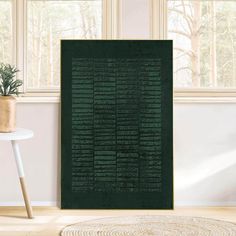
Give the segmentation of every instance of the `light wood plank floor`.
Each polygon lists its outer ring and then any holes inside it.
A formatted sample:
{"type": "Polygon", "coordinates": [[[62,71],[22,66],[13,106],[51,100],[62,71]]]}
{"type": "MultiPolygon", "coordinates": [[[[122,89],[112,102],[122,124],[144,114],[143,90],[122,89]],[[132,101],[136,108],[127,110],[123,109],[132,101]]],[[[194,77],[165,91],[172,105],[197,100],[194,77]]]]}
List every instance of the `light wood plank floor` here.
{"type": "Polygon", "coordinates": [[[231,221],[236,223],[236,207],[229,207],[221,208],[217,207],[197,208],[192,208],[188,207],[184,208],[177,208],[171,211],[167,210],[60,210],[59,208],[51,207],[33,207],[35,217],[32,219],[27,219],[25,209],[22,207],[0,207],[0,236],[55,236],[60,234],[61,229],[68,225],[78,222],[97,218],[101,218],[115,216],[140,215],[169,215],[192,216],[198,216],[231,221]]]}

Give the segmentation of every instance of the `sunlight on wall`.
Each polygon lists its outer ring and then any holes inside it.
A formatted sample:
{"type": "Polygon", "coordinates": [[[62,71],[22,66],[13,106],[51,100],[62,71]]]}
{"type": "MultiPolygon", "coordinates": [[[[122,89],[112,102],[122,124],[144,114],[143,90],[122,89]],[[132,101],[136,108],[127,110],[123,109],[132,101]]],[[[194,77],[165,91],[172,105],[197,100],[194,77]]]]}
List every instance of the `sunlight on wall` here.
{"type": "Polygon", "coordinates": [[[175,188],[178,190],[182,190],[207,178],[228,168],[236,164],[236,150],[231,152],[230,152],[219,155],[211,158],[207,157],[205,161],[203,161],[195,165],[197,166],[190,169],[183,170],[178,173],[176,173],[175,178],[175,183],[176,181],[175,188]]]}

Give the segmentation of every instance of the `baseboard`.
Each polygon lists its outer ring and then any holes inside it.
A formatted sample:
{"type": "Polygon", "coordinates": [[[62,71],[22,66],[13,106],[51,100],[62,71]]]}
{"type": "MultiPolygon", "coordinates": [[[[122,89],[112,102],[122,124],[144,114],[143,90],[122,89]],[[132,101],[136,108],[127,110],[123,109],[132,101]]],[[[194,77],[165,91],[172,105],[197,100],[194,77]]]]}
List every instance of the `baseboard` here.
{"type": "Polygon", "coordinates": [[[174,205],[176,207],[236,207],[236,201],[205,201],[176,201],[174,205]]]}
{"type": "MultiPolygon", "coordinates": [[[[236,207],[236,201],[232,201],[226,202],[227,201],[221,202],[217,202],[199,201],[176,201],[174,204],[175,207],[236,207]]],[[[60,203],[56,201],[33,201],[31,202],[32,206],[47,206],[56,207],[60,206],[60,203]]],[[[10,201],[8,202],[0,202],[0,206],[24,206],[24,202],[23,201],[19,201],[13,202],[15,201],[10,201]]]]}
{"type": "MultiPolygon", "coordinates": [[[[31,201],[31,205],[34,206],[53,206],[51,207],[59,206],[59,202],[55,201],[31,201]]],[[[0,206],[24,206],[24,202],[23,201],[19,201],[13,202],[15,201],[10,201],[8,202],[0,202],[0,206]]]]}

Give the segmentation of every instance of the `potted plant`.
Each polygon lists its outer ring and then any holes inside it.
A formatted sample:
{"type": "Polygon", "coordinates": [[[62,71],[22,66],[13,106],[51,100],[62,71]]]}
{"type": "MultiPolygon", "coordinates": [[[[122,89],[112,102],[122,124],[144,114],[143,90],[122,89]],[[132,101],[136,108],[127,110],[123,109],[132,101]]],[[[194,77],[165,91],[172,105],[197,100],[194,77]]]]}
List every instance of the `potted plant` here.
{"type": "Polygon", "coordinates": [[[16,110],[16,100],[14,96],[19,94],[19,88],[23,83],[24,82],[20,80],[15,78],[16,73],[19,71],[16,67],[6,64],[1,63],[0,66],[0,132],[12,132],[15,130],[16,110]]]}

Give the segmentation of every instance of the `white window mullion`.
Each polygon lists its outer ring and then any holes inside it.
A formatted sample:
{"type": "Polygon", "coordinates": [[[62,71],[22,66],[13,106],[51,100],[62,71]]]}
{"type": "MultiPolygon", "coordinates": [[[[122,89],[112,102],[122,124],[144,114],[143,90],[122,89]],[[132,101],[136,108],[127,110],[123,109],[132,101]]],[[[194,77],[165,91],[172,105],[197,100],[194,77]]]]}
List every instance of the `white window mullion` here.
{"type": "Polygon", "coordinates": [[[166,39],[167,37],[167,0],[150,0],[150,7],[151,23],[151,27],[150,32],[151,30],[151,38],[154,39],[166,39]]]}
{"type": "Polygon", "coordinates": [[[102,19],[103,17],[102,34],[103,34],[102,37],[104,39],[119,39],[120,35],[120,0],[103,0],[103,14],[102,19]]]}

